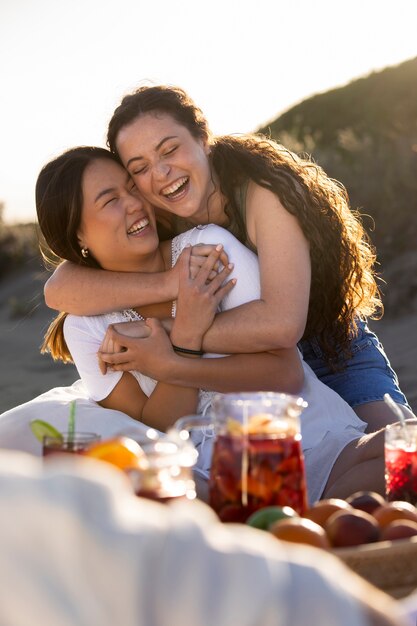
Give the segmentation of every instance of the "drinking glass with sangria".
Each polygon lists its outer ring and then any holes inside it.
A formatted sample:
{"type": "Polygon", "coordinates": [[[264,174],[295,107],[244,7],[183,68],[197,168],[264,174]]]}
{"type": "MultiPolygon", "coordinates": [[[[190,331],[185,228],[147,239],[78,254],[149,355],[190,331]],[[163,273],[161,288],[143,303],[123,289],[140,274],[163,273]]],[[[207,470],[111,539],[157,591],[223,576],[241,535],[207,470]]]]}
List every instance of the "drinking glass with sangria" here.
{"type": "Polygon", "coordinates": [[[391,501],[396,500],[407,501],[415,505],[417,504],[417,422],[412,422],[406,421],[404,424],[396,423],[388,425],[385,430],[385,473],[386,499],[391,501]]]}

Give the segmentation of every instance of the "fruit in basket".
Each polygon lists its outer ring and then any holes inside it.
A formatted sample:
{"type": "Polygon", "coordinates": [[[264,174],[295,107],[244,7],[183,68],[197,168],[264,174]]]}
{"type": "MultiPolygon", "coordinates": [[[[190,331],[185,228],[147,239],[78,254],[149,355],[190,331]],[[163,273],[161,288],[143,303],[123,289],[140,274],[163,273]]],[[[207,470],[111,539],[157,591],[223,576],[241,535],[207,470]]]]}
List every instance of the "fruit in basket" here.
{"type": "Polygon", "coordinates": [[[269,527],[269,531],[277,538],[286,541],[295,543],[304,544],[326,549],[330,548],[330,544],[325,531],[320,525],[308,519],[299,517],[290,518],[281,520],[274,523],[269,527]]]}
{"type": "Polygon", "coordinates": [[[269,506],[261,509],[255,512],[247,519],[246,523],[251,526],[263,530],[268,530],[273,523],[282,519],[286,519],[298,516],[297,512],[292,508],[288,506],[269,506]]]}
{"type": "Polygon", "coordinates": [[[351,508],[353,510],[339,511],[330,516],[325,526],[325,530],[332,546],[335,547],[342,547],[355,546],[367,543],[371,543],[379,540],[380,532],[380,528],[378,522],[369,514],[363,511],[351,508]]]}
{"type": "Polygon", "coordinates": [[[327,548],[355,547],[380,541],[393,541],[417,536],[417,508],[409,503],[401,501],[389,502],[373,492],[364,491],[355,493],[345,501],[337,498],[331,498],[319,501],[310,506],[302,517],[296,513],[286,518],[284,514],[287,508],[291,511],[291,507],[270,506],[259,510],[246,522],[253,526],[269,531],[277,538],[298,543],[304,543],[327,548]],[[382,504],[378,505],[373,514],[353,506],[349,502],[369,505],[382,500],[382,504]],[[317,536],[317,526],[322,529],[317,536]],[[283,519],[274,520],[274,514],[278,517],[283,519]]]}
{"type": "Polygon", "coordinates": [[[417,522],[417,510],[413,505],[407,502],[399,501],[394,501],[390,502],[387,502],[376,509],[372,514],[381,527],[385,527],[391,522],[398,519],[406,519],[417,522]]]}
{"type": "Polygon", "coordinates": [[[358,509],[364,511],[368,513],[373,513],[374,510],[380,506],[386,504],[386,502],[382,495],[376,492],[370,491],[358,491],[353,494],[346,499],[346,502],[350,504],[353,508],[358,509]]]}
{"type": "Polygon", "coordinates": [[[381,540],[387,540],[391,541],[399,539],[403,539],[411,537],[417,535],[417,522],[406,520],[398,519],[400,520],[395,520],[383,528],[381,532],[381,540]]]}
{"type": "Polygon", "coordinates": [[[351,509],[350,505],[344,500],[336,498],[328,498],[330,499],[321,500],[316,502],[309,508],[307,510],[304,517],[309,519],[324,527],[329,517],[338,510],[347,510],[351,509]]]}

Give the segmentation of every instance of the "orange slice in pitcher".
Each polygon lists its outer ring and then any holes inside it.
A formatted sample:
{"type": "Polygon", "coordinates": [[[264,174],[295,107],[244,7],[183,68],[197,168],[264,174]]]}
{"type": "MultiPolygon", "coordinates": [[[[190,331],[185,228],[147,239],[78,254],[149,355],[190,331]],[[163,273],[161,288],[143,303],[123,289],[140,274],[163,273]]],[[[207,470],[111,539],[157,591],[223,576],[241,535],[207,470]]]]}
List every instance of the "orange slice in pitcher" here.
{"type": "Polygon", "coordinates": [[[233,435],[241,435],[243,431],[243,429],[242,425],[239,421],[234,419],[235,418],[228,417],[226,421],[226,425],[228,434],[233,435]]]}

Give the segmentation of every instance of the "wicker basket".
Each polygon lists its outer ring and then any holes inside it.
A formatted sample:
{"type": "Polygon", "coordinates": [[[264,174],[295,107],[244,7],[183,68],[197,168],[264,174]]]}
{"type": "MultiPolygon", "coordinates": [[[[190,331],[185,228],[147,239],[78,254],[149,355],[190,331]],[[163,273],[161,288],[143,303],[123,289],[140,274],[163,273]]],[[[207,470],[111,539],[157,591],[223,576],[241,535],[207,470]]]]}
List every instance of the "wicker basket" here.
{"type": "Polygon", "coordinates": [[[334,553],[346,563],[350,568],[377,587],[395,598],[403,598],[417,588],[417,536],[408,539],[393,541],[386,541],[349,548],[335,548],[334,553]]]}

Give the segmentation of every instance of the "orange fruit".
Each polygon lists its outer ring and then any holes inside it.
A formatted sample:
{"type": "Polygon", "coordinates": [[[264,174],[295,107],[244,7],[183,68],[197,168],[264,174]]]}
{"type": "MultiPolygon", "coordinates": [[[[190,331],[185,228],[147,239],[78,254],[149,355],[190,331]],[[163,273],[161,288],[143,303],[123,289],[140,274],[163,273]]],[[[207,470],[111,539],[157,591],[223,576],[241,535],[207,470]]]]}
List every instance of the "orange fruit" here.
{"type": "Polygon", "coordinates": [[[393,521],[399,519],[406,519],[417,522],[417,508],[408,502],[398,501],[392,501],[380,506],[374,510],[372,514],[382,528],[384,527],[393,521]]]}
{"type": "Polygon", "coordinates": [[[305,512],[304,517],[309,519],[324,527],[329,517],[338,510],[351,510],[352,507],[343,499],[333,498],[326,499],[316,502],[305,512]]]}
{"type": "Polygon", "coordinates": [[[115,437],[115,438],[96,443],[89,447],[85,455],[111,464],[123,470],[134,467],[139,468],[143,467],[146,461],[146,457],[144,452],[138,443],[132,439],[127,437],[115,437]]]}
{"type": "Polygon", "coordinates": [[[321,548],[328,549],[330,546],[327,536],[323,528],[318,524],[309,519],[297,517],[279,520],[269,526],[269,532],[279,539],[290,542],[301,544],[305,544],[321,548]]]}

